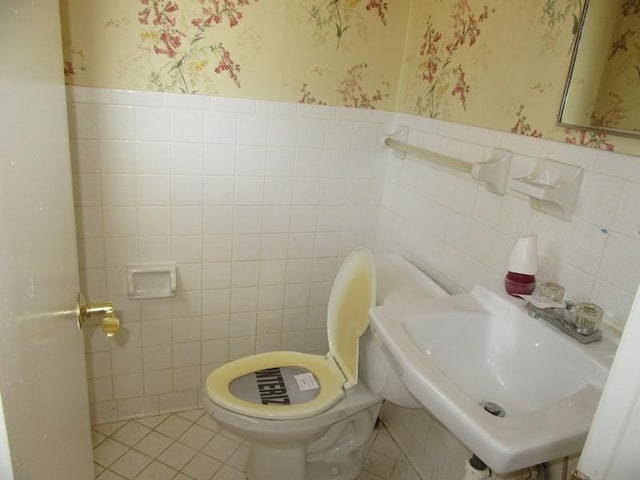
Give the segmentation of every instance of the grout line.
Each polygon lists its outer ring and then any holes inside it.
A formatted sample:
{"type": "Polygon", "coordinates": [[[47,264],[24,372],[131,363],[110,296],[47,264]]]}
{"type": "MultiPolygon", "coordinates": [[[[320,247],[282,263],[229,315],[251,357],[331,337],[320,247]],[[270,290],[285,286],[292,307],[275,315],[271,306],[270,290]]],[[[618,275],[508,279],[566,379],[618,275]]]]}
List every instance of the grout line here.
{"type": "MultiPolygon", "coordinates": [[[[215,480],[218,474],[225,466],[244,473],[247,467],[239,468],[236,457],[233,464],[229,463],[240,449],[247,446],[246,441],[219,429],[213,430],[199,422],[208,414],[202,409],[195,409],[171,414],[131,419],[112,423],[93,426],[92,431],[104,437],[93,447],[94,451],[109,439],[127,449],[106,467],[94,461],[95,468],[99,473],[97,479],[111,475],[119,475],[115,478],[126,478],[110,469],[131,451],[152,460],[142,468],[138,474],[129,480],[136,480],[152,463],[158,463],[189,479],[193,478],[184,471],[194,460],[199,455],[203,455],[207,458],[220,464],[217,470],[212,473],[211,479],[215,480]],[[232,451],[224,461],[205,453],[203,449],[218,435],[236,444],[232,451]],[[176,444],[195,452],[179,470],[160,458],[169,449],[176,444]],[[171,441],[154,456],[139,450],[138,445],[153,433],[160,435],[171,441]],[[180,440],[184,434],[196,425],[207,431],[210,435],[202,447],[195,448],[180,440]],[[130,425],[149,430],[130,446],[114,437],[130,425]],[[174,438],[158,429],[163,425],[168,425],[177,421],[186,422],[187,426],[174,438]],[[165,417],[152,427],[144,423],[145,418],[155,418],[165,417]],[[105,428],[109,431],[111,425],[119,425],[107,434],[103,432],[105,428]]],[[[374,432],[364,448],[363,456],[364,462],[362,473],[358,478],[362,480],[403,480],[403,469],[399,467],[400,463],[413,467],[383,423],[374,432]],[[390,457],[387,452],[379,451],[375,447],[376,443],[383,435],[397,447],[398,454],[390,457]],[[376,466],[380,462],[384,463],[385,467],[376,466]]],[[[414,480],[419,477],[414,470],[413,475],[404,480],[414,480]]]]}

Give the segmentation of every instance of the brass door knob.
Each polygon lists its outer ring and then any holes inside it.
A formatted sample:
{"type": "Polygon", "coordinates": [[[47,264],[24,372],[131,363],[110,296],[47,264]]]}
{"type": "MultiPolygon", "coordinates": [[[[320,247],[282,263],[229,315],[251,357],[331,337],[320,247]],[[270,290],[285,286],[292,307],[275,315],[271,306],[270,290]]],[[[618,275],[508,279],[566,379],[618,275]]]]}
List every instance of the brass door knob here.
{"type": "Polygon", "coordinates": [[[105,316],[102,321],[102,329],[104,334],[108,337],[112,337],[118,332],[120,325],[120,321],[116,316],[110,315],[112,316],[105,316]]]}
{"type": "Polygon", "coordinates": [[[82,329],[88,318],[92,315],[102,315],[102,329],[105,335],[109,337],[113,337],[119,329],[120,323],[119,319],[115,317],[113,304],[110,302],[88,304],[82,293],[78,294],[77,309],[78,327],[82,329]]]}

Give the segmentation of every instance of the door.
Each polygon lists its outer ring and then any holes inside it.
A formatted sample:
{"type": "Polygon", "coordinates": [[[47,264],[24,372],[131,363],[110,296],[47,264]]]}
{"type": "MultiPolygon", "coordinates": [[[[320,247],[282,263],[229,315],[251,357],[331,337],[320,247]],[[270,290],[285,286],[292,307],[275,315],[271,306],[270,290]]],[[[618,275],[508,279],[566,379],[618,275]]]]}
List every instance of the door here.
{"type": "Polygon", "coordinates": [[[600,402],[587,438],[577,469],[583,476],[576,474],[572,477],[578,479],[586,477],[592,480],[628,480],[640,478],[640,457],[638,456],[640,440],[640,289],[639,287],[600,402]]]}
{"type": "Polygon", "coordinates": [[[62,62],[58,0],[0,0],[0,388],[14,477],[18,480],[60,479],[81,480],[93,478],[89,412],[82,333],[76,326],[75,307],[79,286],[62,62]]]}

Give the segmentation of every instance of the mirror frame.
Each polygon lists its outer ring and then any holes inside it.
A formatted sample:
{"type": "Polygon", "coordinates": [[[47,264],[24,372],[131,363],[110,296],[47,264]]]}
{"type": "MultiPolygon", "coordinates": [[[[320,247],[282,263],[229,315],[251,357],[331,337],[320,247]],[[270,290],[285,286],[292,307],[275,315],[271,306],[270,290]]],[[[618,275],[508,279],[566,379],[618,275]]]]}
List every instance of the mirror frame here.
{"type": "Polygon", "coordinates": [[[571,58],[568,72],[563,92],[557,120],[558,127],[576,129],[584,131],[589,131],[633,138],[640,138],[640,131],[636,131],[588,125],[581,125],[564,122],[563,117],[564,112],[567,102],[575,65],[578,56],[580,44],[585,26],[591,0],[586,0],[580,18],[577,31],[575,35],[571,58]]]}

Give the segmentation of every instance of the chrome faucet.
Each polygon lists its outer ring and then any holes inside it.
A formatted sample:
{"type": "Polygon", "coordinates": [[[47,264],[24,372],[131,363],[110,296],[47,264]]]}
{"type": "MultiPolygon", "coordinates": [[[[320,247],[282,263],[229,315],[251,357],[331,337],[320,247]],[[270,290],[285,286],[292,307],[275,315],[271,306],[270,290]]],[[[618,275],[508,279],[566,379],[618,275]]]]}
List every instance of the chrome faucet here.
{"type": "Polygon", "coordinates": [[[572,308],[576,305],[573,302],[567,301],[564,308],[557,307],[547,308],[541,308],[536,306],[529,302],[525,305],[530,317],[538,319],[542,319],[567,334],[581,343],[586,344],[602,340],[602,332],[598,329],[587,334],[583,334],[578,332],[575,327],[575,314],[572,308]]]}

